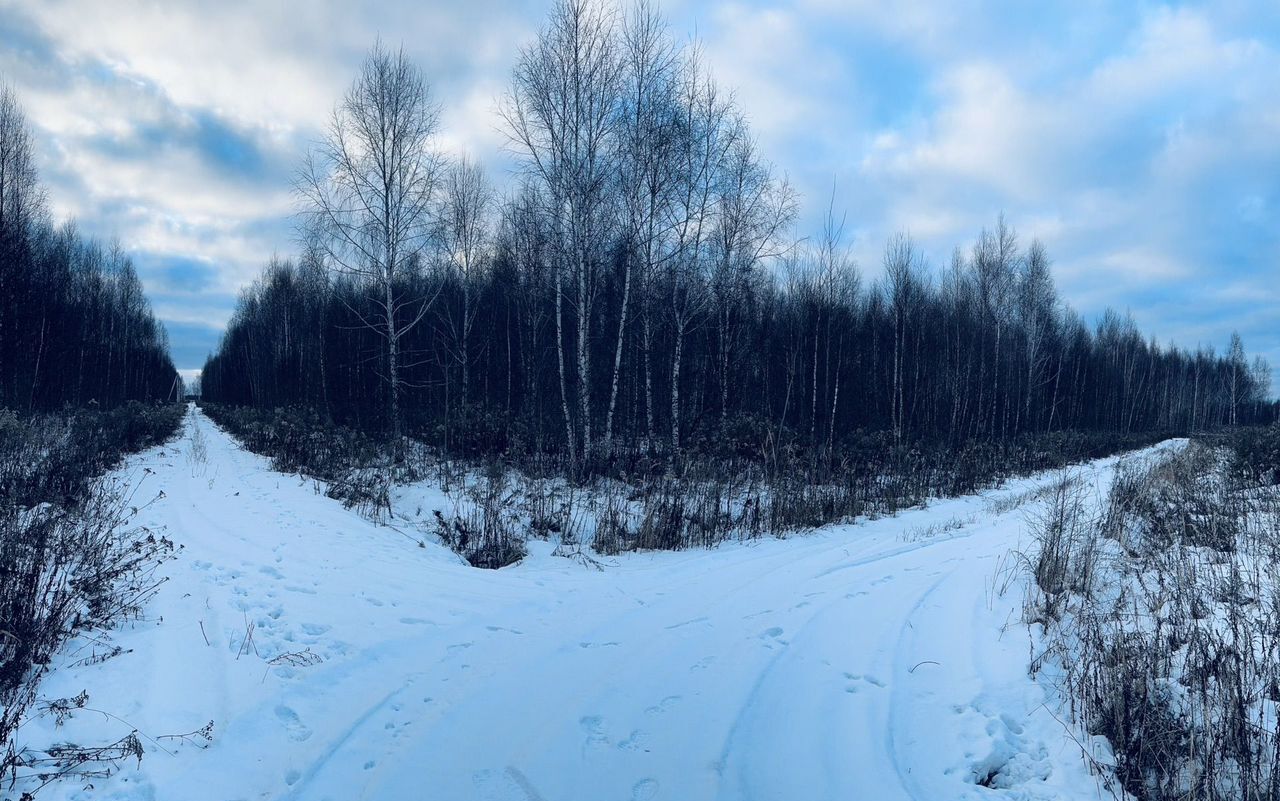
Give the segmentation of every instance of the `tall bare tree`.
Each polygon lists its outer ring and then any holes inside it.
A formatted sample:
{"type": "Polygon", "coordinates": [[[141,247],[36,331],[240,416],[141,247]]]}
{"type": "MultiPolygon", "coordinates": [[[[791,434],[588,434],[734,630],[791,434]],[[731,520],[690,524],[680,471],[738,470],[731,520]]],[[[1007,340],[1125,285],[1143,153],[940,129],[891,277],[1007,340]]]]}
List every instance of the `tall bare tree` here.
{"type": "Polygon", "coordinates": [[[352,87],[335,109],[326,139],[310,154],[296,184],[310,228],[327,234],[322,240],[331,265],[359,279],[377,313],[369,317],[356,311],[362,322],[385,341],[387,417],[392,436],[398,441],[403,431],[399,398],[405,386],[401,373],[401,339],[424,318],[436,295],[409,290],[411,276],[424,267],[434,231],[434,203],[444,162],[434,143],[440,114],[424,78],[402,49],[392,52],[379,41],[368,54],[352,87]]]}
{"type": "Polygon", "coordinates": [[[713,237],[717,208],[717,194],[735,138],[742,133],[731,99],[722,96],[714,79],[703,66],[699,50],[694,45],[682,66],[678,94],[679,109],[677,141],[673,152],[676,174],[670,211],[672,230],[669,255],[664,260],[669,302],[668,309],[674,342],[670,370],[671,450],[678,453],[681,446],[681,378],[686,337],[710,305],[711,295],[708,285],[713,237]]]}
{"type": "Polygon", "coordinates": [[[898,235],[890,239],[884,255],[885,288],[892,315],[893,329],[891,404],[891,422],[895,443],[900,444],[907,425],[907,400],[906,381],[907,339],[923,301],[924,289],[924,265],[921,256],[909,236],[898,235]]]}
{"type": "Polygon", "coordinates": [[[493,202],[493,193],[480,166],[464,159],[449,168],[445,182],[444,199],[440,215],[441,240],[450,275],[458,282],[461,307],[459,315],[449,317],[453,351],[461,367],[461,398],[464,409],[469,403],[472,330],[475,324],[477,309],[473,296],[489,258],[490,239],[490,220],[493,202]]]}
{"type": "MultiPolygon", "coordinates": [[[[555,252],[557,327],[563,329],[565,276],[574,288],[573,304],[577,371],[572,402],[566,397],[563,406],[577,406],[576,427],[568,420],[570,452],[575,452],[579,438],[583,457],[592,452],[592,325],[606,234],[611,225],[610,185],[614,175],[612,156],[618,120],[617,108],[624,66],[618,50],[614,8],[589,0],[559,0],[538,40],[519,55],[511,87],[500,110],[513,149],[522,157],[526,174],[540,184],[551,219],[555,252]]],[[[565,343],[560,335],[556,347],[562,351],[565,343]]]]}
{"type": "Polygon", "coordinates": [[[1230,340],[1227,358],[1229,365],[1228,385],[1229,389],[1230,417],[1230,424],[1234,426],[1238,421],[1238,414],[1244,395],[1243,389],[1245,380],[1248,375],[1248,367],[1241,337],[1237,331],[1233,331],[1230,340]]]}
{"type": "MultiPolygon", "coordinates": [[[[680,53],[670,40],[665,22],[652,2],[641,0],[633,6],[622,27],[621,46],[625,75],[621,100],[617,158],[619,190],[623,203],[623,232],[627,252],[623,262],[623,289],[619,314],[605,430],[605,445],[612,443],[614,418],[620,383],[625,338],[629,321],[633,282],[648,290],[661,259],[661,243],[670,230],[670,206],[678,114],[676,95],[680,53]]],[[[652,381],[652,308],[642,300],[644,379],[647,437],[651,444],[655,434],[652,381]]]]}
{"type": "Polygon", "coordinates": [[[1255,357],[1250,370],[1250,375],[1254,389],[1254,396],[1255,404],[1254,419],[1263,419],[1261,406],[1271,400],[1272,379],[1270,363],[1260,355],[1255,357]]]}
{"type": "Polygon", "coordinates": [[[733,368],[740,348],[741,310],[758,275],[756,270],[765,260],[780,256],[794,243],[785,236],[797,213],[798,204],[795,192],[785,177],[777,178],[771,165],[761,159],[744,120],[737,116],[732,127],[725,160],[717,177],[716,218],[713,239],[713,280],[719,352],[720,418],[722,429],[728,418],[733,368]]]}
{"type": "Polygon", "coordinates": [[[1043,244],[1034,239],[1022,263],[1017,286],[1017,310],[1023,336],[1025,367],[1025,398],[1021,414],[1025,426],[1033,426],[1032,413],[1034,396],[1047,379],[1047,370],[1050,358],[1048,342],[1056,316],[1057,297],[1049,267],[1049,259],[1043,244]]]}
{"type": "Polygon", "coordinates": [[[983,230],[974,248],[973,265],[975,276],[975,287],[980,305],[982,331],[994,330],[994,340],[990,355],[992,372],[989,382],[986,370],[986,349],[980,352],[979,380],[981,391],[990,390],[990,413],[981,427],[986,433],[1001,434],[1006,432],[1000,421],[1002,343],[1011,316],[1010,301],[1015,285],[1015,269],[1018,256],[1016,233],[1001,214],[994,231],[983,230]]]}

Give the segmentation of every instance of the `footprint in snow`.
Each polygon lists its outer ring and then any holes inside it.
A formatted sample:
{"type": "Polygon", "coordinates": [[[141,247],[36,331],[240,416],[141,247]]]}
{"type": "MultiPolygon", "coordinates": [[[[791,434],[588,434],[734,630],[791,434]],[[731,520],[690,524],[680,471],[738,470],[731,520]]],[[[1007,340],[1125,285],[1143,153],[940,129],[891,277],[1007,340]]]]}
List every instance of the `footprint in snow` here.
{"type": "Polygon", "coordinates": [[[306,635],[313,636],[320,636],[331,630],[331,626],[323,624],[311,623],[302,623],[301,628],[306,635]]]}
{"type": "Polygon", "coordinates": [[[478,798],[489,799],[525,799],[529,801],[541,801],[542,797],[521,771],[513,766],[509,766],[501,773],[486,769],[472,773],[473,785],[483,794],[478,798]]]}
{"type": "MultiPolygon", "coordinates": [[[[1023,726],[1007,714],[1002,714],[997,718],[991,718],[986,727],[987,734],[994,740],[989,755],[973,763],[970,768],[971,778],[975,783],[995,789],[1008,789],[1033,780],[1045,781],[1052,772],[1046,745],[1023,735],[1023,726]]],[[[970,751],[965,758],[972,759],[973,755],[970,751]]]]}
{"type": "Polygon", "coordinates": [[[682,700],[682,696],[676,695],[670,695],[662,699],[659,703],[645,709],[646,714],[653,715],[661,714],[667,711],[678,702],[682,700]]]}
{"type": "Polygon", "coordinates": [[[873,676],[844,672],[843,677],[851,682],[844,690],[850,694],[858,694],[864,685],[868,684],[874,687],[882,689],[886,686],[884,682],[873,676]]]}
{"type": "Polygon", "coordinates": [[[646,778],[634,783],[632,790],[632,801],[650,801],[656,797],[659,789],[659,783],[654,779],[650,778],[646,778]]]}
{"type": "Polygon", "coordinates": [[[643,751],[647,753],[650,749],[646,746],[649,740],[649,736],[644,730],[633,730],[627,738],[617,743],[618,750],[635,751],[643,751]]]}
{"type": "Polygon", "coordinates": [[[580,725],[586,734],[583,747],[584,751],[589,747],[603,747],[609,745],[609,741],[604,732],[603,723],[603,718],[596,716],[585,716],[580,719],[580,725]]]}
{"type": "Polygon", "coordinates": [[[758,636],[764,643],[765,647],[772,649],[774,642],[784,646],[788,644],[788,641],[781,638],[785,630],[777,626],[766,629],[758,636]]]}
{"type": "Polygon", "coordinates": [[[290,739],[299,742],[309,739],[312,735],[311,729],[302,723],[296,712],[288,706],[280,705],[275,708],[275,714],[278,720],[283,724],[290,739]]]}

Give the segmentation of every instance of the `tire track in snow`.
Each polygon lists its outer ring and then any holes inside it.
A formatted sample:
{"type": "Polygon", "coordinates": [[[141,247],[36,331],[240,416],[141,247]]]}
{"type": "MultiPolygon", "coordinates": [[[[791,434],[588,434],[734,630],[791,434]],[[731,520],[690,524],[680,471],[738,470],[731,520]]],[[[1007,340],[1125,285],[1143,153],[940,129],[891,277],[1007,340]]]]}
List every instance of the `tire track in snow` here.
{"type": "Polygon", "coordinates": [[[893,674],[888,713],[889,724],[885,730],[887,752],[900,786],[907,796],[914,801],[931,801],[923,792],[916,778],[909,767],[904,766],[897,742],[903,706],[903,696],[911,692],[906,683],[911,672],[906,669],[906,651],[909,644],[914,644],[915,636],[913,620],[942,584],[954,575],[954,569],[930,585],[906,614],[899,629],[897,645],[895,649],[893,674]]]}

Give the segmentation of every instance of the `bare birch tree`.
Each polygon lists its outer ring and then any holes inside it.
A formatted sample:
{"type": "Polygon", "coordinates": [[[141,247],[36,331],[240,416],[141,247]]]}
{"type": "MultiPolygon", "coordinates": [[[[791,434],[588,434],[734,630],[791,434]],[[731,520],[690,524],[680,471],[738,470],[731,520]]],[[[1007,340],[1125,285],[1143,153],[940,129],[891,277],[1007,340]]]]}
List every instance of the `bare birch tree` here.
{"type": "Polygon", "coordinates": [[[1244,396],[1243,387],[1243,382],[1247,375],[1248,367],[1241,337],[1237,331],[1233,331],[1230,340],[1227,358],[1230,370],[1228,378],[1230,411],[1229,415],[1230,425],[1235,426],[1238,420],[1238,413],[1244,396]]]}
{"type": "Polygon", "coordinates": [[[884,267],[887,299],[892,313],[893,330],[891,404],[891,425],[896,445],[901,443],[907,424],[906,393],[906,379],[907,337],[922,299],[924,266],[921,256],[908,235],[895,235],[888,243],[884,257],[884,267]]]}
{"type": "Polygon", "coordinates": [[[459,317],[450,316],[449,323],[453,349],[461,368],[461,398],[464,410],[469,403],[472,328],[476,319],[477,308],[473,296],[488,258],[490,239],[490,218],[493,202],[493,193],[480,166],[464,159],[451,167],[447,173],[440,219],[441,240],[450,274],[459,284],[461,307],[459,317]]]}
{"type": "Polygon", "coordinates": [[[721,96],[714,80],[702,65],[700,53],[695,45],[683,65],[678,94],[680,106],[678,139],[673,152],[676,174],[670,211],[672,232],[669,256],[665,259],[670,321],[674,343],[671,359],[670,381],[671,429],[670,443],[673,453],[678,453],[681,446],[680,390],[685,338],[709,305],[708,275],[713,231],[715,223],[717,191],[734,138],[741,133],[730,101],[721,96]]]}
{"type": "MultiPolygon", "coordinates": [[[[644,290],[651,286],[655,269],[661,261],[661,242],[669,230],[671,216],[667,213],[672,185],[678,111],[675,94],[680,52],[671,44],[665,22],[652,2],[641,0],[632,8],[622,27],[622,55],[626,70],[621,101],[617,159],[619,190],[623,204],[623,235],[627,244],[623,267],[623,290],[619,314],[605,430],[605,447],[612,443],[615,411],[620,382],[625,338],[630,318],[633,284],[638,283],[644,290]]],[[[652,309],[645,303],[640,311],[643,326],[644,388],[648,441],[653,443],[654,425],[651,354],[652,346],[652,309]]]]}
{"type": "Polygon", "coordinates": [[[1052,333],[1052,326],[1055,319],[1057,298],[1049,268],[1049,259],[1043,244],[1038,240],[1034,240],[1027,252],[1018,281],[1017,311],[1023,335],[1024,356],[1026,365],[1024,402],[1021,416],[1026,426],[1033,426],[1032,415],[1033,401],[1037,392],[1046,380],[1049,357],[1048,339],[1052,333]]]}
{"type": "MultiPolygon", "coordinates": [[[[981,416],[984,431],[993,435],[1005,433],[1000,417],[1002,343],[1011,317],[1010,300],[1014,287],[1016,261],[1018,257],[1016,234],[1001,214],[994,231],[983,231],[974,247],[973,264],[975,275],[975,286],[980,304],[982,330],[994,330],[994,340],[991,352],[991,379],[987,380],[986,365],[987,353],[984,348],[980,354],[979,386],[982,392],[990,390],[989,416],[981,416]]],[[[980,402],[979,409],[987,408],[980,402]]]]}
{"type": "Polygon", "coordinates": [[[720,419],[722,430],[727,420],[730,398],[731,373],[740,343],[741,307],[756,276],[756,269],[764,260],[781,256],[793,243],[784,236],[799,210],[796,195],[788,180],[774,176],[773,167],[761,159],[744,121],[739,116],[734,122],[722,174],[718,176],[714,238],[715,257],[713,267],[719,353],[720,419]]]}
{"type": "Polygon", "coordinates": [[[379,42],[372,48],[348,94],[335,108],[326,139],[309,155],[296,185],[304,204],[303,212],[311,229],[324,232],[323,244],[329,261],[336,269],[358,278],[377,314],[366,316],[353,308],[363,323],[385,340],[387,413],[390,432],[398,443],[402,433],[402,416],[399,399],[405,385],[401,373],[401,339],[424,318],[435,296],[408,292],[409,278],[424,266],[434,227],[434,204],[444,160],[433,145],[440,115],[423,75],[402,50],[392,52],[379,42]]]}
{"type": "MultiPolygon", "coordinates": [[[[512,146],[522,158],[527,177],[536,180],[545,194],[553,230],[557,328],[563,330],[566,276],[572,285],[577,371],[571,398],[564,398],[564,408],[576,407],[578,418],[568,445],[572,456],[580,439],[582,457],[592,453],[592,324],[603,250],[610,225],[610,183],[614,176],[611,155],[618,122],[617,107],[624,66],[618,52],[614,9],[589,0],[559,0],[537,42],[520,53],[511,88],[499,110],[512,146]]],[[[564,350],[564,336],[559,336],[556,348],[564,350]]]]}

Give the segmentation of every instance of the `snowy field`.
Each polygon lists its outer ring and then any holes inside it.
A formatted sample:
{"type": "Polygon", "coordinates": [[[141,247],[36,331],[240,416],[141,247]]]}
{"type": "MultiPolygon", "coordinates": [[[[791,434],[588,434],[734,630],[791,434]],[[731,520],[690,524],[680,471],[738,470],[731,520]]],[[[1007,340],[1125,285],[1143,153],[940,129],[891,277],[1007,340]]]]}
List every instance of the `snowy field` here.
{"type": "MultiPolygon", "coordinates": [[[[87,708],[57,730],[46,717],[28,724],[19,737],[29,744],[111,742],[136,728],[147,754],[107,779],[69,780],[41,792],[41,799],[508,799],[544,801],[658,799],[1087,799],[1112,797],[1085,768],[1075,736],[1058,721],[1060,703],[1026,675],[1034,645],[1020,619],[1023,578],[1008,580],[1031,504],[1013,504],[1056,476],[1013,481],[1000,490],[789,539],[727,545],[711,551],[640,554],[602,560],[603,571],[551,555],[552,545],[535,541],[522,564],[496,572],[471,569],[449,550],[372,523],[316,492],[312,482],[270,471],[267,461],[244,451],[198,411],[191,412],[181,439],[133,458],[121,472],[143,482],[137,500],[163,493],[140,517],[184,546],[146,620],[111,635],[128,652],[98,665],[72,666],[102,644],[72,643],[42,688],[47,698],[89,693],[87,708]],[[213,742],[160,736],[192,732],[214,720],[213,742]]],[[[1107,485],[1115,459],[1078,468],[1084,479],[1107,485]]]]}

